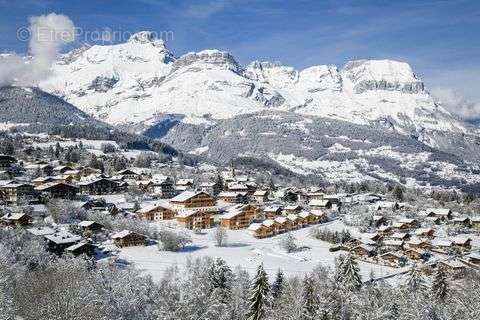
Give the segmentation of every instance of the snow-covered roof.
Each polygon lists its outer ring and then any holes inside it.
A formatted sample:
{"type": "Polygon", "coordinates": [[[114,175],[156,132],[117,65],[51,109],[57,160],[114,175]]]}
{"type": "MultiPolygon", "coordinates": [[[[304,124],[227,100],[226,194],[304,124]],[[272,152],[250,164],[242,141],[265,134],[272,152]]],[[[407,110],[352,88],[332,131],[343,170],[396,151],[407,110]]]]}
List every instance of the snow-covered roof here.
{"type": "Polygon", "coordinates": [[[308,204],[309,206],[318,207],[326,207],[330,202],[329,200],[319,199],[311,199],[308,204]]]}
{"type": "Polygon", "coordinates": [[[73,234],[66,231],[60,231],[60,232],[52,234],[45,235],[45,238],[57,244],[63,244],[76,242],[81,240],[83,238],[81,237],[73,234]]]}
{"type": "Polygon", "coordinates": [[[200,194],[202,192],[192,191],[183,191],[183,192],[169,200],[172,202],[183,202],[188,200],[200,194]]]}
{"type": "Polygon", "coordinates": [[[428,213],[432,213],[439,216],[446,216],[450,214],[451,214],[451,210],[446,208],[427,208],[426,211],[428,213]]]}
{"type": "Polygon", "coordinates": [[[46,235],[53,234],[56,232],[55,230],[49,227],[34,227],[36,228],[31,228],[27,229],[27,231],[34,235],[38,236],[42,236],[46,235]]]}
{"type": "Polygon", "coordinates": [[[268,191],[264,190],[258,190],[254,192],[253,196],[266,196],[268,193],[268,191]]]}
{"type": "Polygon", "coordinates": [[[82,221],[78,223],[78,226],[83,227],[88,227],[96,223],[95,221],[91,221],[85,220],[86,221],[82,221]]]}
{"type": "Polygon", "coordinates": [[[121,231],[116,233],[111,236],[112,239],[120,239],[132,234],[136,234],[138,233],[128,230],[123,230],[121,231]]]}
{"type": "Polygon", "coordinates": [[[258,223],[252,223],[248,228],[249,231],[256,231],[262,228],[263,226],[262,224],[258,223]]]}

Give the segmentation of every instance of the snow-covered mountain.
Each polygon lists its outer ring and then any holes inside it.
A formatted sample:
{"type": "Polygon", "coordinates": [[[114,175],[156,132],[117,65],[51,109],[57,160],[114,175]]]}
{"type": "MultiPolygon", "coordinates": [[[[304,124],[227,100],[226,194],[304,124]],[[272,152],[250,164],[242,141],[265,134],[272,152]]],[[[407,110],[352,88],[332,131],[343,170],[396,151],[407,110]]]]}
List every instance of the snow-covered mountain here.
{"type": "Polygon", "coordinates": [[[275,63],[255,61],[246,67],[239,65],[233,56],[227,52],[212,50],[188,53],[178,58],[168,51],[163,41],[155,38],[148,32],[141,32],[132,36],[128,42],[114,45],[85,47],[66,54],[53,68],[53,75],[40,85],[42,89],[60,96],[90,114],[111,124],[141,125],[145,128],[155,124],[166,114],[175,114],[181,116],[183,122],[194,123],[230,118],[237,115],[271,109],[332,118],[363,124],[379,123],[400,133],[417,136],[427,144],[436,145],[429,133],[432,130],[460,132],[467,132],[466,125],[453,117],[433,100],[421,81],[406,63],[387,60],[361,60],[348,62],[341,70],[333,65],[313,66],[300,71],[275,63]]]}

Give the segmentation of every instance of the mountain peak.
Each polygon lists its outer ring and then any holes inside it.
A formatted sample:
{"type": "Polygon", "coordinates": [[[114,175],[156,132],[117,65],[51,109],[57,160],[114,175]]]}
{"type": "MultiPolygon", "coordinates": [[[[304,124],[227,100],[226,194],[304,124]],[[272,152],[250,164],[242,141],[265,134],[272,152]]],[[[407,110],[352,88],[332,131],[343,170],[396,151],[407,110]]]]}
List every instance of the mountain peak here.
{"type": "Polygon", "coordinates": [[[152,45],[164,47],[166,45],[165,44],[163,40],[156,37],[156,36],[153,32],[149,31],[140,31],[131,35],[128,41],[131,42],[145,44],[152,44],[152,45]]]}
{"type": "Polygon", "coordinates": [[[342,70],[346,77],[351,80],[357,93],[359,93],[370,90],[398,90],[411,93],[418,93],[424,90],[423,82],[414,74],[411,67],[408,63],[392,60],[356,60],[347,62],[342,70]]]}

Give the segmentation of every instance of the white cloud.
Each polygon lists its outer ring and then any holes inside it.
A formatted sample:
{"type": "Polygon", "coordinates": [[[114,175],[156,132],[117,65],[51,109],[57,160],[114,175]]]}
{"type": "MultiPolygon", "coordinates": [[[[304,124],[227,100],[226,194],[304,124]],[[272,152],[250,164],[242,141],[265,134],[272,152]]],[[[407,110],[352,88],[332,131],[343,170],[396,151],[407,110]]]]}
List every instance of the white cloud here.
{"type": "Polygon", "coordinates": [[[454,114],[467,121],[471,120],[480,119],[480,103],[476,103],[469,101],[462,96],[454,90],[450,88],[434,88],[430,91],[434,98],[434,99],[446,109],[453,114],[454,114]]]}
{"type": "Polygon", "coordinates": [[[56,60],[61,48],[68,43],[74,41],[75,35],[75,28],[73,22],[66,16],[53,13],[46,15],[31,17],[29,20],[30,24],[29,28],[30,32],[29,51],[31,59],[23,59],[14,53],[0,56],[0,86],[11,85],[32,86],[48,76],[52,63],[56,60]]]}

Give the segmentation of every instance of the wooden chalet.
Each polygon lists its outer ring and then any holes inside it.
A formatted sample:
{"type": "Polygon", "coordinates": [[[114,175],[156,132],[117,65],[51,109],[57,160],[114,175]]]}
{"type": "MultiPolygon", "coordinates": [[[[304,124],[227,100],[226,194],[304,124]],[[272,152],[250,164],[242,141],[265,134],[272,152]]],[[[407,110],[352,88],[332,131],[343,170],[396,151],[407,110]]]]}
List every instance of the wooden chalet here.
{"type": "Polygon", "coordinates": [[[349,250],[354,254],[358,256],[366,257],[370,257],[375,255],[375,248],[371,246],[361,244],[361,245],[354,246],[354,247],[349,250]]]}
{"type": "Polygon", "coordinates": [[[116,175],[121,177],[122,180],[140,180],[142,179],[142,175],[134,170],[130,169],[125,169],[116,173],[116,175]]]}
{"type": "Polygon", "coordinates": [[[467,260],[469,262],[476,265],[480,265],[480,254],[478,253],[471,253],[465,256],[465,257],[467,260]]]}
{"type": "Polygon", "coordinates": [[[44,184],[51,183],[55,181],[53,177],[49,176],[47,177],[39,177],[31,181],[34,186],[36,187],[44,184]]]}
{"type": "Polygon", "coordinates": [[[429,249],[429,250],[433,248],[433,245],[428,241],[420,239],[412,239],[407,242],[407,246],[408,244],[409,248],[418,249],[429,249]]]}
{"type": "Polygon", "coordinates": [[[320,199],[312,199],[314,200],[310,200],[308,204],[311,209],[331,209],[332,207],[332,203],[330,200],[320,199]]]}
{"type": "Polygon", "coordinates": [[[309,211],[311,215],[315,216],[316,220],[316,223],[323,223],[328,221],[328,217],[326,212],[322,210],[315,209],[309,211]]]}
{"type": "Polygon", "coordinates": [[[308,211],[302,211],[298,213],[298,216],[302,218],[304,221],[306,225],[311,225],[319,223],[319,217],[308,211]]]}
{"type": "Polygon", "coordinates": [[[239,192],[227,191],[223,191],[218,194],[217,199],[225,202],[232,203],[245,203],[247,200],[247,192],[239,192]]]}
{"type": "Polygon", "coordinates": [[[419,228],[415,230],[414,233],[417,237],[433,239],[434,237],[434,233],[435,233],[434,229],[430,228],[419,228]]]}
{"type": "Polygon", "coordinates": [[[469,228],[471,225],[471,221],[469,217],[457,217],[455,218],[454,218],[450,221],[455,225],[460,227],[469,228]]]}
{"type": "Polygon", "coordinates": [[[260,223],[253,223],[248,227],[248,231],[256,238],[263,238],[268,237],[273,235],[273,233],[272,229],[260,223]]]}
{"type": "Polygon", "coordinates": [[[377,232],[383,235],[384,236],[389,236],[393,234],[394,233],[394,229],[390,226],[388,226],[382,225],[377,228],[377,232]]]}
{"type": "Polygon", "coordinates": [[[132,231],[126,230],[121,231],[115,234],[111,237],[115,245],[119,247],[139,246],[143,246],[148,238],[145,236],[132,231]]]}
{"type": "Polygon", "coordinates": [[[81,194],[98,195],[114,194],[118,192],[119,188],[119,184],[116,182],[106,178],[100,178],[89,181],[85,181],[78,184],[81,194]]]}
{"type": "Polygon", "coordinates": [[[393,252],[387,252],[385,253],[380,255],[379,258],[392,264],[397,264],[402,258],[402,257],[399,253],[393,252]]]}
{"type": "Polygon", "coordinates": [[[103,225],[94,221],[89,221],[85,220],[78,223],[79,228],[80,227],[82,231],[92,233],[96,233],[101,231],[104,227],[103,225]]]}
{"type": "Polygon", "coordinates": [[[480,230],[480,216],[473,216],[471,217],[470,218],[470,219],[472,227],[478,230],[480,230]]]}
{"type": "Polygon", "coordinates": [[[94,256],[95,254],[95,250],[96,246],[88,242],[83,241],[78,243],[77,243],[70,246],[65,249],[65,252],[67,252],[75,256],[78,256],[84,254],[88,256],[94,256]]]}
{"type": "Polygon", "coordinates": [[[81,241],[81,237],[70,233],[65,231],[55,232],[57,233],[45,235],[45,239],[47,243],[48,250],[54,253],[58,254],[62,254],[65,249],[81,241]]]}
{"type": "Polygon", "coordinates": [[[181,192],[193,189],[194,183],[193,179],[180,179],[176,182],[175,186],[175,190],[181,192]]]}
{"type": "Polygon", "coordinates": [[[465,271],[466,269],[466,265],[460,261],[458,260],[447,260],[443,261],[439,261],[437,264],[437,268],[439,267],[443,267],[447,272],[453,275],[456,275],[465,271]]]}
{"type": "Polygon", "coordinates": [[[256,203],[262,204],[268,201],[269,192],[266,190],[258,190],[253,193],[253,199],[254,199],[256,203]]]}
{"type": "Polygon", "coordinates": [[[387,223],[387,219],[383,216],[379,215],[375,215],[372,217],[373,221],[373,225],[376,227],[377,227],[388,224],[387,223]]]}
{"type": "Polygon", "coordinates": [[[283,213],[287,215],[290,214],[296,214],[300,213],[303,209],[302,206],[298,205],[290,205],[283,208],[283,213]]]}
{"type": "Polygon", "coordinates": [[[222,190],[223,186],[218,182],[205,182],[200,184],[200,190],[208,194],[215,196],[219,194],[222,190]]]}
{"type": "Polygon", "coordinates": [[[275,206],[268,206],[270,207],[265,207],[263,210],[263,212],[266,218],[274,219],[276,217],[281,215],[282,211],[281,207],[275,206]]]}
{"type": "Polygon", "coordinates": [[[75,186],[69,184],[61,183],[48,183],[35,188],[36,191],[42,194],[45,194],[52,198],[74,199],[79,189],[75,186]]]}
{"type": "Polygon", "coordinates": [[[437,217],[445,221],[447,220],[451,220],[452,218],[452,214],[453,214],[452,210],[445,208],[429,208],[425,210],[425,214],[430,217],[437,217]]]}
{"type": "Polygon", "coordinates": [[[170,198],[170,202],[174,211],[178,211],[188,209],[193,209],[199,211],[216,212],[216,200],[208,194],[204,192],[185,191],[171,199],[170,198]]]}
{"type": "Polygon", "coordinates": [[[471,249],[471,245],[472,239],[467,237],[457,236],[455,237],[450,238],[451,241],[453,246],[460,249],[471,249]]]}
{"type": "Polygon", "coordinates": [[[140,209],[136,212],[137,216],[145,220],[149,221],[168,220],[172,220],[174,217],[174,212],[171,207],[171,206],[168,202],[164,201],[160,202],[160,201],[140,209]]]}
{"type": "Polygon", "coordinates": [[[178,225],[185,228],[194,230],[197,229],[204,229],[209,228],[213,226],[214,220],[211,212],[198,210],[196,209],[186,209],[178,212],[176,216],[176,220],[178,225]]]}
{"type": "Polygon", "coordinates": [[[298,229],[303,227],[307,225],[305,221],[305,219],[301,218],[299,215],[295,214],[289,214],[285,217],[291,222],[292,229],[298,229]]]}
{"type": "Polygon", "coordinates": [[[263,221],[262,224],[263,225],[271,230],[273,235],[275,235],[284,232],[284,230],[281,224],[274,220],[270,219],[267,219],[263,221]]]}
{"type": "Polygon", "coordinates": [[[282,232],[286,232],[292,230],[293,228],[293,226],[292,221],[283,216],[280,216],[273,219],[275,222],[279,224],[279,227],[282,232]]]}
{"type": "Polygon", "coordinates": [[[2,225],[16,227],[21,227],[30,225],[32,221],[32,217],[27,214],[21,213],[7,213],[0,218],[0,222],[2,225]]]}
{"type": "Polygon", "coordinates": [[[416,248],[409,248],[404,251],[405,256],[412,260],[421,260],[425,259],[427,255],[425,250],[424,249],[416,248]]]}
{"type": "Polygon", "coordinates": [[[174,186],[174,181],[170,177],[162,176],[158,177],[153,176],[155,177],[152,179],[153,185],[153,191],[155,195],[159,198],[164,199],[169,199],[175,196],[176,192],[174,186]]]}
{"type": "Polygon", "coordinates": [[[256,207],[248,204],[246,205],[242,205],[236,206],[228,210],[224,216],[220,220],[223,227],[234,230],[248,228],[249,225],[256,219],[258,214],[260,210],[256,207]]]}
{"type": "Polygon", "coordinates": [[[0,186],[0,196],[5,202],[10,203],[17,203],[23,201],[28,201],[33,199],[34,195],[34,185],[27,183],[22,183],[12,182],[7,184],[0,186]]]}

